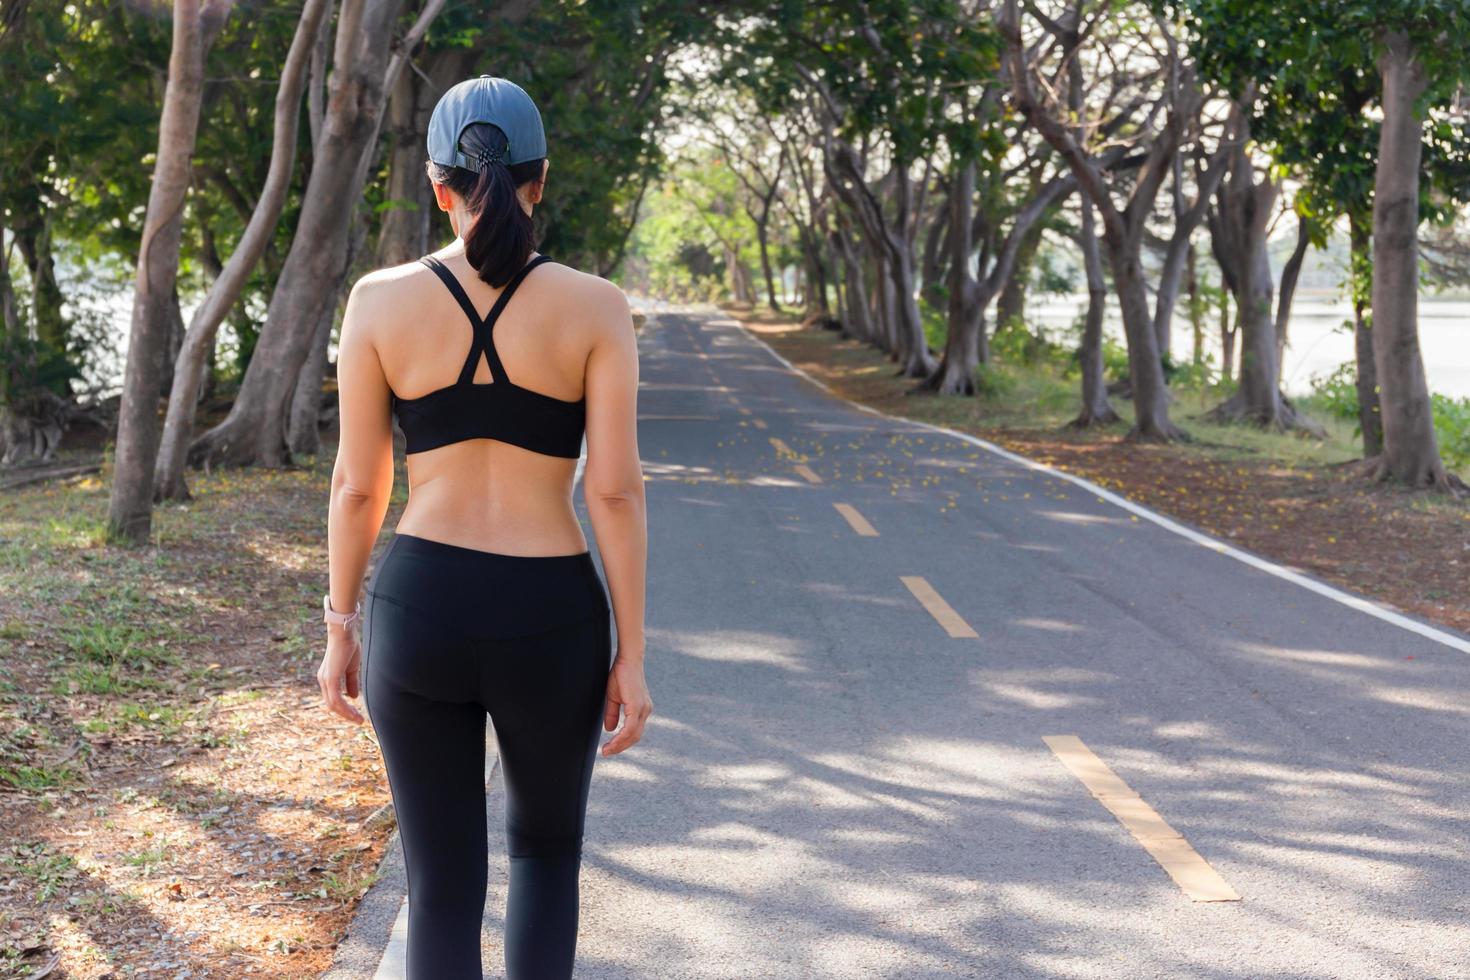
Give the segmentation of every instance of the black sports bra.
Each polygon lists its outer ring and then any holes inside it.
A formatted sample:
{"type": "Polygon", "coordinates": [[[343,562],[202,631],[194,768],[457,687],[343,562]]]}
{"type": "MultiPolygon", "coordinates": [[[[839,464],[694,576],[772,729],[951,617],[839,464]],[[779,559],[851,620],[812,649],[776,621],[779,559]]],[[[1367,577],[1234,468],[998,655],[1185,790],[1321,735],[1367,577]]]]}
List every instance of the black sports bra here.
{"type": "Polygon", "coordinates": [[[455,383],[414,399],[402,399],[391,393],[391,407],[406,438],[409,455],[468,439],[485,438],[506,442],[541,454],[571,458],[579,457],[585,422],[585,397],[574,402],[559,399],[515,385],[507,376],[493,343],[493,327],[513,293],[532,268],[551,259],[543,254],[526,263],[506,285],[487,316],[481,319],[455,275],[438,259],[428,255],[419,260],[438,274],[470,319],[474,333],[469,354],[455,383]],[[494,379],[491,383],[474,383],[472,379],[483,351],[494,379]]]}

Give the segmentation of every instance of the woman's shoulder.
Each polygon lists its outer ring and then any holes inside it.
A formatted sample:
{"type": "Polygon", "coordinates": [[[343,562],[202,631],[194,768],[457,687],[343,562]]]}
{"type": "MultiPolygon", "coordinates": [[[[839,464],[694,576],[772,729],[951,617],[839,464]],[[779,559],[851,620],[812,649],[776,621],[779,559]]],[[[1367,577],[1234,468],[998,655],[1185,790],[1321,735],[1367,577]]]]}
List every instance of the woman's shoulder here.
{"type": "Polygon", "coordinates": [[[567,266],[554,260],[546,263],[541,291],[556,308],[550,312],[558,318],[567,321],[614,326],[625,324],[630,318],[629,302],[621,287],[602,277],[567,266]]]}
{"type": "MultiPolygon", "coordinates": [[[[618,329],[631,324],[630,306],[623,290],[608,279],[582,271],[548,256],[552,260],[540,264],[522,283],[517,294],[535,294],[534,304],[545,319],[560,323],[572,323],[593,329],[618,329]]],[[[353,285],[350,303],[374,311],[374,319],[381,321],[401,319],[416,323],[422,314],[420,307],[424,288],[439,288],[436,274],[422,262],[415,260],[366,272],[353,285]],[[425,287],[430,279],[436,285],[425,287]]]]}

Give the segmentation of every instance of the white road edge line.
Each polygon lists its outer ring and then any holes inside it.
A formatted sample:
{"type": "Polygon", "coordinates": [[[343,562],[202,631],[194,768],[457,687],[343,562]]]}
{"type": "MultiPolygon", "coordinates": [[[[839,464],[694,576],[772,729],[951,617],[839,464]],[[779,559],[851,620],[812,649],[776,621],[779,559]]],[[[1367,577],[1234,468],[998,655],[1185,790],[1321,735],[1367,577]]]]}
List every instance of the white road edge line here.
{"type": "Polygon", "coordinates": [[[793,364],[737,319],[708,320],[711,325],[733,324],[789,370],[821,388],[834,398],[869,414],[918,426],[958,438],[1020,465],[1077,485],[1123,509],[1200,545],[1349,607],[1461,652],[1470,654],[1470,641],[1348,593],[1223,542],[1118,495],[1084,478],[1017,454],[973,435],[938,425],[883,412],[837,394],[826,383],[793,364]]]}

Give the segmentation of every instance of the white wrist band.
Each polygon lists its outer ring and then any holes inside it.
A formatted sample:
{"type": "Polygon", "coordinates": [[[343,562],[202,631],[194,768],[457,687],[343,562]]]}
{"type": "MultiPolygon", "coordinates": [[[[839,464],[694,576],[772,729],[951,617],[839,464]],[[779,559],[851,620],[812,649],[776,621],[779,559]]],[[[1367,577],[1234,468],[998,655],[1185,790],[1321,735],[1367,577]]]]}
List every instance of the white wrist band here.
{"type": "Polygon", "coordinates": [[[324,615],[322,620],[326,623],[347,627],[360,617],[361,610],[360,601],[351,613],[346,614],[338,612],[332,609],[330,601],[330,593],[324,595],[323,600],[324,615]]]}

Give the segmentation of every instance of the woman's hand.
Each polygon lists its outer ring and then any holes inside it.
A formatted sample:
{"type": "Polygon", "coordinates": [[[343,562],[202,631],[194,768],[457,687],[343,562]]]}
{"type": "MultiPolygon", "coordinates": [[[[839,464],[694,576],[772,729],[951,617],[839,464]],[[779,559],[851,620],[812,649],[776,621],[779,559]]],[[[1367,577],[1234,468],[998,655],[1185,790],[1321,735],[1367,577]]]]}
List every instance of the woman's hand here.
{"type": "Polygon", "coordinates": [[[606,756],[617,754],[641,740],[646,720],[652,713],[653,707],[646,683],[641,659],[626,659],[620,654],[615,659],[609,674],[603,723],[605,730],[612,731],[617,728],[621,708],[623,723],[622,729],[601,747],[601,755],[606,756]]]}
{"type": "Polygon", "coordinates": [[[345,698],[357,698],[360,691],[361,644],[358,637],[349,629],[329,625],[327,650],[316,674],[327,709],[346,720],[360,725],[364,720],[363,715],[345,698]],[[342,695],[345,686],[346,697],[342,695]]]}

